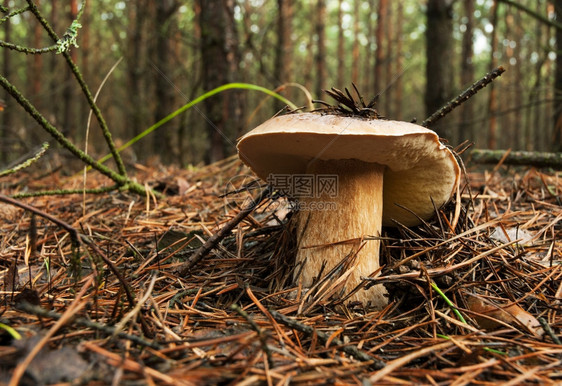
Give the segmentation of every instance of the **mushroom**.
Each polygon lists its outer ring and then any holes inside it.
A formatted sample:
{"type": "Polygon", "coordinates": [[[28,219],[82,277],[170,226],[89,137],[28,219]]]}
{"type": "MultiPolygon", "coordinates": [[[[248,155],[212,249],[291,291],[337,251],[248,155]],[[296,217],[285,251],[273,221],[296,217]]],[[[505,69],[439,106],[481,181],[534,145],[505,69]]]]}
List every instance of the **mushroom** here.
{"type": "MultiPolygon", "coordinates": [[[[303,264],[301,280],[306,288],[318,281],[321,272],[327,273],[347,257],[351,263],[347,268],[344,289],[349,292],[362,282],[361,278],[376,274],[379,267],[379,256],[381,227],[396,225],[395,221],[407,226],[418,225],[421,219],[427,219],[450,199],[458,184],[460,172],[459,167],[452,152],[440,142],[436,133],[418,125],[406,122],[315,113],[297,113],[274,117],[243,136],[237,144],[240,159],[260,178],[276,185],[281,191],[289,186],[298,200],[297,234],[298,240],[297,264],[303,264]],[[303,189],[302,183],[312,182],[312,189],[303,189]]],[[[386,289],[381,283],[366,290],[356,292],[350,299],[381,308],[388,303],[386,289]]]]}

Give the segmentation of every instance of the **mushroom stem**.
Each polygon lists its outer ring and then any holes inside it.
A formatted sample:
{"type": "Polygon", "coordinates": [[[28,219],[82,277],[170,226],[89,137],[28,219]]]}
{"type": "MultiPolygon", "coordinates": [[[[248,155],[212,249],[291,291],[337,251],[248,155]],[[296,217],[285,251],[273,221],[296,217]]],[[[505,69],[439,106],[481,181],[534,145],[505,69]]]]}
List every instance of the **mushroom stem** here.
{"type": "MultiPolygon", "coordinates": [[[[345,295],[359,284],[362,276],[367,277],[379,268],[380,240],[363,240],[367,236],[379,236],[381,231],[383,207],[383,178],[385,166],[354,160],[315,160],[308,165],[307,176],[315,175],[316,193],[314,197],[299,197],[299,213],[297,223],[299,249],[297,253],[297,264],[303,264],[301,276],[302,284],[307,288],[318,282],[320,272],[324,276],[344,259],[345,261],[340,272],[332,278],[333,283],[346,277],[344,284],[345,295]],[[328,179],[337,174],[337,192],[325,190],[321,182],[324,176],[328,179]]],[[[360,289],[350,300],[372,305],[380,309],[387,304],[386,290],[381,283],[366,290],[360,289]]]]}

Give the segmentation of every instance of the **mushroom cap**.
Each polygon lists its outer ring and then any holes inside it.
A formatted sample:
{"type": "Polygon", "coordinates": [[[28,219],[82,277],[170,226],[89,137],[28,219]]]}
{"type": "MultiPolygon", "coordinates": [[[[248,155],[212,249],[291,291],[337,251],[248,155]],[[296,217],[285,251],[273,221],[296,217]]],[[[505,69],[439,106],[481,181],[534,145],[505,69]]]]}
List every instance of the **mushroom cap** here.
{"type": "Polygon", "coordinates": [[[309,163],[314,160],[355,159],[366,162],[371,162],[386,166],[383,184],[383,225],[392,226],[395,220],[407,226],[419,225],[418,216],[423,219],[429,219],[435,211],[449,200],[458,184],[460,173],[460,168],[452,152],[440,142],[437,134],[433,131],[415,124],[400,121],[367,119],[315,113],[299,113],[279,116],[270,119],[242,137],[237,144],[240,159],[265,181],[271,175],[305,174],[309,163]]]}

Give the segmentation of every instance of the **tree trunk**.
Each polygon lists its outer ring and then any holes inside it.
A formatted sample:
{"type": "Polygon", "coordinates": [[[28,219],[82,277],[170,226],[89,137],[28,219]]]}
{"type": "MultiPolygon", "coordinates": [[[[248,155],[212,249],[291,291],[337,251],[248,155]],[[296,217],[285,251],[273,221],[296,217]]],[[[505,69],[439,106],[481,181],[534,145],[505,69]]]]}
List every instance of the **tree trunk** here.
{"type": "Polygon", "coordinates": [[[396,13],[396,49],[395,56],[396,54],[395,67],[396,80],[394,86],[394,107],[393,109],[394,113],[393,118],[397,120],[402,120],[402,97],[403,93],[402,76],[402,72],[404,71],[403,64],[403,19],[404,15],[403,2],[399,1],[396,13]]]}
{"type": "MultiPolygon", "coordinates": [[[[10,96],[6,90],[3,93],[4,102],[7,104],[1,114],[2,114],[2,125],[0,125],[0,162],[4,165],[10,160],[8,156],[10,148],[9,141],[7,141],[8,136],[13,123],[13,110],[11,101],[9,100],[10,96]]],[[[11,54],[11,50],[7,49],[3,49],[3,76],[9,79],[12,75],[11,54]]],[[[11,40],[11,20],[4,21],[4,40],[10,42],[11,40]]],[[[4,0],[4,6],[8,7],[10,0],[4,0]]]]}
{"type": "MultiPolygon", "coordinates": [[[[460,81],[462,90],[466,88],[474,81],[474,66],[473,62],[474,52],[473,46],[474,36],[474,0],[464,0],[464,18],[466,18],[465,29],[462,39],[461,66],[460,81]]],[[[461,140],[468,140],[476,143],[477,136],[475,132],[475,125],[470,123],[474,117],[474,104],[469,102],[461,105],[461,120],[459,138],[461,140]]]]}
{"type": "MultiPolygon", "coordinates": [[[[496,119],[497,109],[496,90],[493,82],[489,87],[490,91],[488,105],[489,126],[488,131],[488,149],[496,149],[497,145],[497,117],[496,119]]],[[[498,13],[498,4],[497,0],[494,0],[491,11],[491,22],[493,29],[491,37],[491,51],[490,68],[497,68],[497,59],[495,55],[497,51],[498,47],[497,25],[498,13]]]]}
{"type": "MultiPolygon", "coordinates": [[[[31,89],[31,95],[36,96],[40,94],[41,89],[42,69],[42,65],[43,55],[34,55],[31,57],[33,61],[30,82],[32,86],[31,89]]],[[[33,47],[41,47],[42,35],[43,29],[38,20],[33,19],[33,43],[30,45],[33,47]]],[[[40,97],[34,100],[35,107],[36,106],[40,112],[41,110],[41,102],[40,97]]],[[[40,8],[40,0],[36,0],[35,4],[40,8]]]]}
{"type": "MultiPolygon", "coordinates": [[[[554,94],[555,98],[554,111],[555,112],[554,119],[554,129],[552,145],[552,150],[558,152],[562,152],[562,53],[562,29],[558,28],[556,30],[556,49],[557,55],[555,65],[555,75],[554,94]]],[[[554,7],[557,22],[562,22],[562,0],[554,0],[554,7]]]]}
{"type": "Polygon", "coordinates": [[[373,93],[376,94],[382,92],[383,77],[384,53],[384,44],[385,20],[386,10],[388,5],[387,0],[379,0],[379,3],[377,15],[377,23],[375,35],[376,48],[375,55],[374,77],[373,84],[373,93]]]}
{"type": "MultiPolygon", "coordinates": [[[[450,100],[452,85],[452,72],[451,57],[453,50],[453,45],[452,0],[429,0],[427,7],[426,52],[427,61],[426,68],[426,82],[427,80],[425,99],[426,115],[429,116],[450,100]]],[[[437,132],[439,136],[450,139],[452,135],[450,127],[443,123],[448,118],[444,118],[433,129],[437,132]]]]}
{"type": "MultiPolygon", "coordinates": [[[[146,127],[148,122],[146,97],[143,85],[143,79],[146,75],[146,35],[147,7],[146,0],[135,0],[130,5],[130,11],[129,16],[130,24],[128,36],[129,40],[127,47],[126,64],[127,68],[128,84],[130,92],[127,106],[129,111],[128,116],[131,118],[127,120],[127,137],[133,137],[140,133],[146,127]]],[[[150,145],[149,141],[142,141],[137,144],[140,147],[136,149],[141,156],[149,154],[150,145]]]]}
{"type": "Polygon", "coordinates": [[[394,39],[394,28],[392,7],[395,2],[390,2],[387,7],[385,17],[387,21],[385,34],[386,40],[385,60],[384,62],[385,66],[384,93],[382,97],[385,103],[384,114],[388,117],[393,117],[393,104],[394,84],[391,84],[393,77],[394,65],[393,54],[393,48],[395,48],[394,39]]]}
{"type": "Polygon", "coordinates": [[[291,77],[292,67],[292,41],[291,43],[293,9],[292,0],[278,0],[277,29],[277,44],[275,50],[275,61],[274,76],[279,85],[289,82],[291,77]]]}
{"type": "MultiPolygon", "coordinates": [[[[153,59],[157,70],[153,72],[154,76],[156,106],[154,119],[155,123],[169,114],[174,110],[176,92],[173,86],[173,77],[174,67],[172,63],[172,50],[170,37],[174,26],[174,15],[179,5],[175,0],[161,0],[156,2],[155,24],[157,29],[154,43],[155,45],[155,55],[153,59]]],[[[166,165],[178,159],[177,148],[177,133],[174,128],[178,121],[167,122],[160,130],[159,134],[154,136],[153,147],[154,154],[158,154],[160,158],[166,165]]]]}
{"type": "MultiPolygon", "coordinates": [[[[57,64],[59,57],[58,55],[50,55],[48,66],[51,76],[48,86],[50,90],[58,90],[60,87],[62,75],[66,76],[66,71],[62,72],[59,75],[57,68],[57,64]]],[[[62,120],[60,115],[61,113],[61,96],[60,92],[53,91],[53,95],[51,97],[50,106],[50,114],[48,115],[53,125],[58,126],[62,120]]],[[[58,5],[56,1],[51,1],[51,7],[50,20],[52,28],[57,32],[58,20],[58,5]]]]}
{"type": "MultiPolygon", "coordinates": [[[[200,8],[200,14],[199,21],[201,33],[201,46],[203,89],[207,91],[230,82],[237,65],[236,40],[234,21],[234,0],[215,0],[211,1],[197,0],[200,8]]],[[[206,162],[215,162],[224,158],[226,154],[235,151],[235,139],[236,133],[241,131],[240,127],[242,110],[238,104],[239,94],[227,93],[220,93],[204,101],[204,110],[207,123],[207,130],[209,145],[206,162]]]]}
{"type": "Polygon", "coordinates": [[[345,46],[343,22],[343,11],[342,6],[343,0],[338,0],[338,11],[337,15],[338,21],[338,33],[337,56],[337,62],[338,66],[337,71],[337,87],[341,89],[344,87],[345,54],[344,50],[345,46]]]}
{"type": "Polygon", "coordinates": [[[359,22],[360,14],[359,10],[360,6],[360,0],[353,0],[353,31],[354,39],[353,37],[352,56],[352,74],[351,79],[354,84],[359,84],[359,70],[360,66],[359,57],[359,22]]]}
{"type": "Polygon", "coordinates": [[[315,90],[317,98],[321,98],[322,91],[325,87],[326,77],[326,67],[325,63],[326,59],[325,34],[326,5],[324,0],[317,0],[316,24],[317,46],[317,50],[315,59],[316,65],[316,88],[315,90]]]}
{"type": "MultiPolygon", "coordinates": [[[[78,133],[76,129],[75,95],[73,87],[74,83],[72,81],[74,78],[70,70],[67,67],[65,71],[66,75],[66,84],[63,90],[63,104],[64,108],[63,113],[63,133],[68,137],[74,140],[78,140],[77,135],[78,133]]],[[[77,18],[78,8],[77,0],[70,0],[70,6],[69,15],[70,23],[77,18]]],[[[76,63],[76,49],[72,46],[69,52],[73,62],[76,63]]]]}

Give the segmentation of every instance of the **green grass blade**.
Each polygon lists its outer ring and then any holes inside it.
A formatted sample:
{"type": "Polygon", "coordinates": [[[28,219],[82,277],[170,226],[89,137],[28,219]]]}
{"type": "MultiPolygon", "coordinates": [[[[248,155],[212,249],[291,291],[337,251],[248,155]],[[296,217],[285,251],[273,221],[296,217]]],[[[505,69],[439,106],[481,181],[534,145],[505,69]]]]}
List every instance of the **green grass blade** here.
{"type": "MultiPolygon", "coordinates": [[[[210,97],[224,91],[232,89],[242,89],[258,91],[262,92],[279,100],[287,105],[292,109],[297,109],[296,105],[284,97],[264,87],[246,83],[229,83],[218,87],[205,93],[192,101],[191,101],[157,122],[121,146],[117,149],[119,152],[125,149],[151,133],[166,123],[187,110],[192,107],[210,97]]],[[[109,154],[100,159],[99,162],[103,163],[104,162],[113,156],[109,154]]]]}
{"type": "Polygon", "coordinates": [[[22,338],[20,334],[14,328],[7,325],[3,323],[0,323],[0,329],[2,329],[6,331],[9,334],[16,340],[20,340],[22,338]]]}
{"type": "Polygon", "coordinates": [[[468,324],[453,302],[444,294],[436,284],[436,283],[432,281],[431,284],[432,288],[439,294],[452,309],[455,314],[459,320],[463,323],[468,324]]]}

